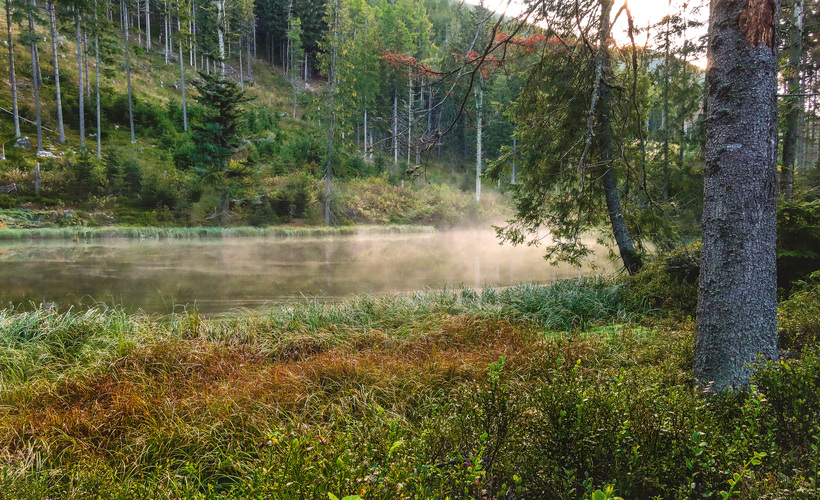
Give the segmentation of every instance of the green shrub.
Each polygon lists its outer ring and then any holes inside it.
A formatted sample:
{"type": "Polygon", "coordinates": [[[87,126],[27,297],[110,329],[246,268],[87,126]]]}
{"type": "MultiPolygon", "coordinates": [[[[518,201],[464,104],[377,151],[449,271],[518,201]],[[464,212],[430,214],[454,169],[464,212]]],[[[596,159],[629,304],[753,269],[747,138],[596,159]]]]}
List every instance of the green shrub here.
{"type": "Polygon", "coordinates": [[[700,265],[700,244],[696,243],[660,256],[654,261],[647,264],[634,276],[628,279],[630,285],[625,297],[631,308],[646,305],[674,318],[681,319],[688,317],[694,317],[697,307],[697,300],[700,265]]]}
{"type": "Polygon", "coordinates": [[[808,277],[813,271],[820,270],[820,200],[809,202],[790,200],[779,202],[778,209],[777,260],[778,286],[790,291],[792,282],[808,277]]]}
{"type": "Polygon", "coordinates": [[[820,352],[816,351],[806,354],[800,361],[784,361],[777,363],[770,362],[756,372],[753,379],[764,396],[768,406],[768,416],[775,422],[774,431],[778,443],[787,455],[791,455],[798,459],[818,452],[812,447],[820,437],[820,352]]]}
{"type": "Polygon", "coordinates": [[[779,303],[779,346],[783,349],[801,351],[808,347],[817,346],[820,339],[820,272],[816,272],[812,275],[812,279],[809,283],[803,282],[799,290],[793,293],[790,298],[779,303]]]}

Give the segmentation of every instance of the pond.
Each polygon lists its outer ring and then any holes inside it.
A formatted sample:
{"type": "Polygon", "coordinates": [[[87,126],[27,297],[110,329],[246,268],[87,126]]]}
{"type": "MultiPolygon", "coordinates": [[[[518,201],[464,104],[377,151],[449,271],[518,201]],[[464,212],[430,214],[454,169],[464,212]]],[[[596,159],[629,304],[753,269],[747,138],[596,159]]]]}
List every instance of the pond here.
{"type": "MultiPolygon", "coordinates": [[[[309,299],[332,300],[360,294],[402,292],[447,286],[511,285],[523,282],[548,282],[590,272],[565,265],[551,266],[544,261],[542,247],[500,245],[492,229],[447,231],[438,233],[367,235],[293,239],[253,238],[170,240],[143,240],[109,239],[80,242],[54,241],[0,242],[0,304],[27,309],[43,305],[64,310],[70,307],[119,306],[134,310],[164,314],[197,308],[203,314],[215,314],[239,308],[256,308],[267,303],[309,299]]],[[[607,273],[616,267],[601,250],[595,262],[607,273]]]]}

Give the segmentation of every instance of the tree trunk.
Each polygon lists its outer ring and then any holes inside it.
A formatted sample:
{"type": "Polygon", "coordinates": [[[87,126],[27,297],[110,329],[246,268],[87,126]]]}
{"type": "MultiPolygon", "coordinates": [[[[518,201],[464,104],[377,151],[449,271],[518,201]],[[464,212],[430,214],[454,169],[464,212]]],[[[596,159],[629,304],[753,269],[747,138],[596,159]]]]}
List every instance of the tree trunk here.
{"type": "Polygon", "coordinates": [[[19,138],[21,135],[19,120],[18,102],[16,84],[16,76],[14,66],[13,41],[11,26],[11,16],[9,4],[10,0],[6,0],[5,5],[7,26],[9,57],[9,66],[10,82],[12,97],[13,117],[15,138],[19,138]]]}
{"type": "Polygon", "coordinates": [[[713,392],[746,387],[758,357],[777,360],[776,247],[776,214],[777,76],[776,31],[779,2],[774,0],[726,0],[712,3],[707,75],[708,95],[702,253],[695,350],[694,375],[698,383],[713,392]]]}
{"type": "Polygon", "coordinates": [[[803,4],[803,0],[793,0],[793,23],[789,31],[789,58],[787,68],[785,72],[787,76],[787,89],[784,138],[783,136],[782,165],[780,173],[780,193],[787,199],[791,198],[793,190],[794,174],[796,162],[798,139],[798,129],[802,100],[800,96],[800,64],[802,52],[803,4]]]}
{"type": "Polygon", "coordinates": [[[397,101],[397,92],[394,91],[393,121],[393,142],[394,164],[398,164],[398,124],[397,101]]]}
{"type": "Polygon", "coordinates": [[[330,224],[330,211],[332,151],[334,134],[335,111],[334,107],[336,75],[336,62],[338,47],[338,27],[339,5],[338,0],[336,0],[334,8],[333,42],[332,49],[331,69],[329,77],[330,83],[330,111],[328,137],[328,148],[325,178],[326,183],[324,210],[324,219],[326,224],[330,224]]]}
{"type": "Polygon", "coordinates": [[[139,0],[135,1],[136,7],[136,17],[137,23],[138,45],[140,47],[142,47],[142,39],[141,16],[141,4],[139,0]]]}
{"type": "Polygon", "coordinates": [[[149,53],[151,49],[151,36],[150,13],[150,0],[145,0],[144,8],[145,20],[146,49],[149,53]]]}
{"type": "Polygon", "coordinates": [[[82,40],[80,24],[80,15],[79,10],[75,10],[75,24],[77,44],[78,83],[78,101],[79,125],[80,147],[81,149],[85,148],[85,135],[84,112],[84,88],[83,77],[82,54],[82,40]]]}
{"type": "Polygon", "coordinates": [[[513,160],[511,166],[511,179],[510,183],[513,185],[517,184],[516,183],[516,174],[515,155],[517,151],[517,137],[513,136],[513,160]]]}
{"type": "Polygon", "coordinates": [[[96,103],[96,137],[97,157],[101,160],[101,112],[100,89],[100,68],[99,45],[99,26],[97,22],[97,1],[95,0],[94,20],[95,22],[94,41],[95,55],[95,65],[96,93],[95,97],[96,103]]]}
{"type": "Polygon", "coordinates": [[[87,34],[84,29],[82,34],[83,38],[83,61],[85,75],[86,93],[86,97],[90,98],[91,94],[91,86],[89,77],[88,62],[88,53],[87,34]]]}
{"type": "Polygon", "coordinates": [[[170,24],[168,6],[167,0],[164,2],[165,10],[163,17],[163,23],[165,31],[165,38],[164,42],[165,50],[164,59],[165,57],[165,64],[167,65],[169,61],[170,43],[170,24]]]}
{"type": "MultiPolygon", "coordinates": [[[[180,69],[181,83],[182,101],[183,121],[184,131],[188,131],[187,103],[186,96],[185,82],[184,67],[184,62],[182,57],[179,58],[180,69]]],[[[179,46],[180,54],[182,54],[182,42],[181,37],[179,41],[179,46]]]]}
{"type": "Polygon", "coordinates": [[[239,67],[240,89],[244,91],[244,72],[243,68],[242,49],[242,37],[240,37],[239,42],[240,47],[238,51],[239,67]]]}
{"type": "Polygon", "coordinates": [[[221,72],[221,77],[225,79],[225,64],[226,60],[225,53],[225,13],[224,0],[216,0],[218,11],[217,23],[218,43],[221,72]]]}
{"type": "Polygon", "coordinates": [[[614,237],[625,268],[630,275],[635,274],[642,266],[642,259],[635,249],[632,238],[622,212],[615,171],[611,164],[613,160],[612,149],[612,139],[613,133],[610,115],[611,109],[611,91],[606,77],[609,73],[610,67],[610,60],[607,45],[610,29],[610,14],[613,0],[602,0],[602,7],[599,46],[597,77],[598,98],[597,109],[594,113],[598,120],[597,138],[601,154],[601,161],[604,169],[602,181],[607,209],[614,237]]]}
{"type": "Polygon", "coordinates": [[[32,69],[33,90],[35,105],[35,122],[37,133],[37,152],[43,150],[42,132],[40,106],[39,91],[39,86],[37,82],[37,76],[39,72],[38,68],[39,64],[36,45],[34,38],[35,33],[33,20],[30,12],[28,16],[29,34],[31,39],[30,44],[31,65],[32,69]]]}
{"type": "Polygon", "coordinates": [[[481,185],[482,163],[483,159],[482,156],[483,150],[482,139],[483,117],[483,96],[484,92],[483,85],[483,77],[479,76],[479,84],[476,90],[476,106],[477,116],[476,139],[476,201],[480,202],[481,191],[482,183],[481,185]]]}
{"type": "Polygon", "coordinates": [[[136,143],[135,134],[133,112],[133,101],[131,81],[130,50],[127,22],[127,13],[124,4],[121,4],[121,24],[123,29],[125,48],[126,76],[127,80],[127,87],[128,103],[129,117],[130,135],[131,143],[136,143]]]}
{"type": "MultiPolygon", "coordinates": [[[[250,81],[253,78],[251,64],[252,57],[251,48],[251,41],[246,36],[246,64],[247,78],[249,81],[249,85],[251,85],[250,81]]],[[[254,46],[255,44],[255,34],[254,36],[254,46]]],[[[254,56],[255,59],[255,53],[254,56]]]]}
{"type": "Polygon", "coordinates": [[[56,27],[56,19],[54,2],[50,0],[48,4],[51,38],[53,58],[53,64],[55,80],[55,88],[58,123],[58,143],[65,143],[65,136],[61,98],[58,58],[56,36],[57,36],[56,27]]]}
{"type": "Polygon", "coordinates": [[[670,173],[669,165],[670,161],[670,119],[669,115],[670,109],[670,87],[671,83],[670,60],[670,28],[671,16],[667,16],[666,24],[665,41],[663,84],[663,93],[662,97],[663,103],[662,120],[663,142],[663,170],[663,178],[662,193],[665,201],[669,199],[670,173]]]}

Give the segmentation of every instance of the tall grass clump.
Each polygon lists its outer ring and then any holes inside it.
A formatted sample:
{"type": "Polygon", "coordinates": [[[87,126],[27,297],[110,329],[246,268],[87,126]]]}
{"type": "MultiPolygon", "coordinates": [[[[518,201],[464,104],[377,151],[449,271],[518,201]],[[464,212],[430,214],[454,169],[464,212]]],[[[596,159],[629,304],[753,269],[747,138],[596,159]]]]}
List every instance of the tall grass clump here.
{"type": "Polygon", "coordinates": [[[81,371],[89,367],[96,367],[121,355],[140,342],[144,336],[141,321],[135,316],[131,316],[120,310],[106,310],[90,309],[83,312],[70,311],[62,314],[54,310],[39,309],[29,312],[0,311],[0,375],[5,386],[35,378],[54,379],[71,375],[72,369],[81,371]]]}
{"type": "Polygon", "coordinates": [[[635,317],[635,312],[626,307],[622,296],[626,285],[609,277],[592,277],[573,280],[564,280],[548,285],[537,285],[527,284],[514,286],[501,292],[498,298],[504,313],[513,317],[536,322],[548,330],[583,330],[592,324],[608,321],[623,322],[635,317]]]}

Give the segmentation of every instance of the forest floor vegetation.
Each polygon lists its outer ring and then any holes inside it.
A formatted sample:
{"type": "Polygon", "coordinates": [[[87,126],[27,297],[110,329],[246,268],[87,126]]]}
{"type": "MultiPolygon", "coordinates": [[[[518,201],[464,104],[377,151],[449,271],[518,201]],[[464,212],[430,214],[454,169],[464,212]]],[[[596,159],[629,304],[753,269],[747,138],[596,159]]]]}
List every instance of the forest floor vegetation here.
{"type": "Polygon", "coordinates": [[[635,300],[636,288],[659,281],[618,278],[571,279],[552,284],[480,289],[458,288],[388,296],[363,296],[332,304],[306,300],[210,320],[195,313],[153,317],[114,310],[1,312],[0,325],[0,498],[616,498],[815,498],[820,490],[820,350],[817,343],[818,318],[802,312],[820,304],[820,285],[809,283],[781,307],[787,360],[759,365],[752,391],[708,398],[692,383],[693,320],[652,308],[652,302],[635,300]]]}

